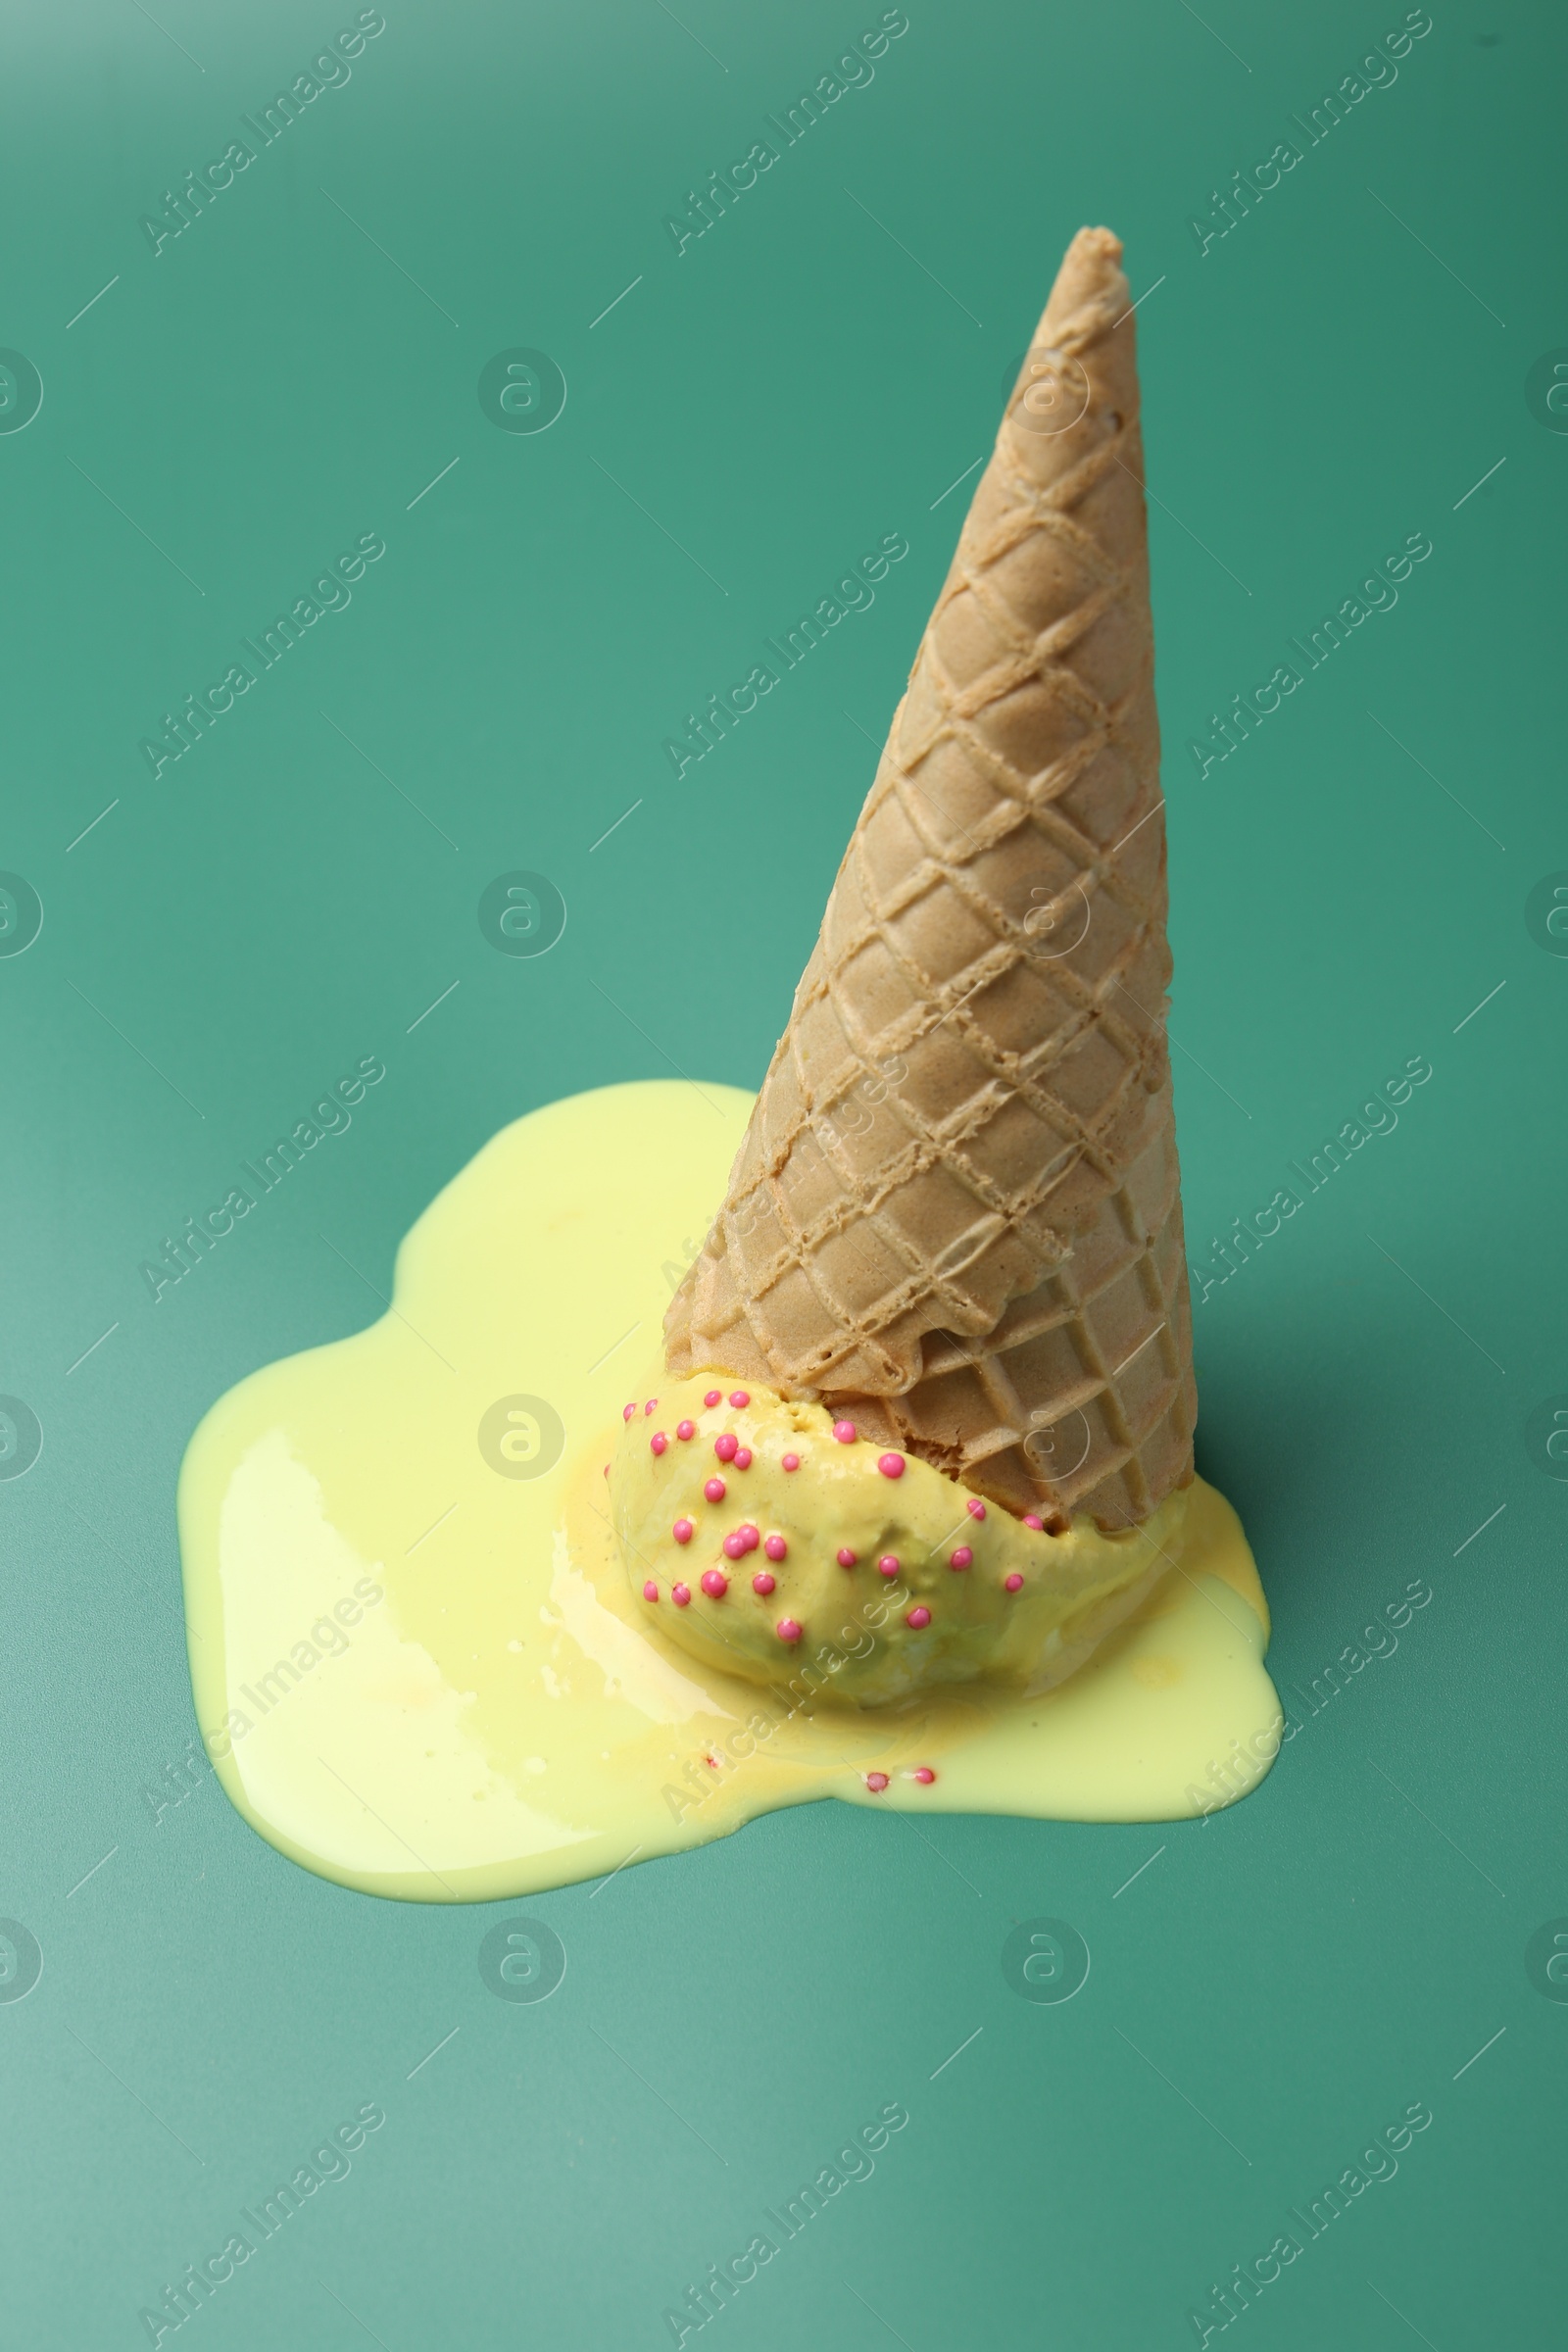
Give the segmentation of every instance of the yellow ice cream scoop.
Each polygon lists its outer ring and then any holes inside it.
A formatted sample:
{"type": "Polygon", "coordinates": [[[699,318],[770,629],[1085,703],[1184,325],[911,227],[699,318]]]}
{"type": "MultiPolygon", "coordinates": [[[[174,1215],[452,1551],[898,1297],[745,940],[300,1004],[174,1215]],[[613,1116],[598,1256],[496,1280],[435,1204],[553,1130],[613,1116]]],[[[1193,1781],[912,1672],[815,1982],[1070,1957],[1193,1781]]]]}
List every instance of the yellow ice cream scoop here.
{"type": "Polygon", "coordinates": [[[1103,1533],[1085,1514],[1060,1535],[986,1501],[920,1459],[886,1448],[826,1410],[710,1371],[683,1381],[657,1380],[652,1391],[626,1403],[610,1473],[612,1523],[629,1581],[658,1631],[707,1665],[781,1688],[799,1684],[856,1706],[880,1706],[940,1686],[984,1682],[1034,1694],[1061,1683],[1143,1599],[1178,1554],[1191,1489],[1180,1488],[1139,1528],[1103,1533]]]}

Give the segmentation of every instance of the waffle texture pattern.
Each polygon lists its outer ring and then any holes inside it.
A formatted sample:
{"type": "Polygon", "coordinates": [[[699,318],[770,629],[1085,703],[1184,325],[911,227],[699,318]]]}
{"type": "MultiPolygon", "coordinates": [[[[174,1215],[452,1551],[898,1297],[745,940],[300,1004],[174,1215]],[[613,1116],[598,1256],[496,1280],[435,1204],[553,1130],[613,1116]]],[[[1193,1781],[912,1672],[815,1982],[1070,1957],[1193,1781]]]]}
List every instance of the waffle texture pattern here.
{"type": "Polygon", "coordinates": [[[710,1237],[666,1317],[666,1358],[677,1376],[709,1367],[829,1403],[867,1435],[905,1447],[1011,1509],[1060,1525],[1080,1510],[1107,1529],[1141,1523],[1191,1472],[1196,1398],[1165,1017],[1170,967],[1135,333],[1119,242],[1105,229],[1083,229],[1069,249],[974,499],[710,1237]]]}

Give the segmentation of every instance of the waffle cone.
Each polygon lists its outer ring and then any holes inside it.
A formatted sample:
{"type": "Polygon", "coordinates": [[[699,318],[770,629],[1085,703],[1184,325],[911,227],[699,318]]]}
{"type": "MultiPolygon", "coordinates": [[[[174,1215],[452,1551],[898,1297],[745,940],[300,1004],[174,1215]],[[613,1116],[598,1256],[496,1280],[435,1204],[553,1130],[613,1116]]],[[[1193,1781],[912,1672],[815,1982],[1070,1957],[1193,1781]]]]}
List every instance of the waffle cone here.
{"type": "Polygon", "coordinates": [[[1117,238],[1086,227],[1071,244],[979,485],[710,1234],[666,1316],[666,1358],[677,1375],[710,1367],[829,1405],[1003,1504],[1058,1525],[1080,1510],[1107,1528],[1137,1524],[1192,1475],[1196,1404],[1164,1000],[1170,969],[1135,329],[1117,238]]]}

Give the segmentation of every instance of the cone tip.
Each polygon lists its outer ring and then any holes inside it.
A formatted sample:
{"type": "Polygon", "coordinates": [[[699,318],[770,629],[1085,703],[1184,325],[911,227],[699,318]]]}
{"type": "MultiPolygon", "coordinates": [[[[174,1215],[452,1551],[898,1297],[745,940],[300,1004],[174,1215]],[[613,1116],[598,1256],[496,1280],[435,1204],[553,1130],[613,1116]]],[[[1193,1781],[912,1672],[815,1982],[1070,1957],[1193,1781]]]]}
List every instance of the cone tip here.
{"type": "Polygon", "coordinates": [[[1085,225],[1073,236],[1060,265],[1035,339],[1043,344],[1064,339],[1070,344],[1098,339],[1120,320],[1130,307],[1130,289],[1122,269],[1123,242],[1107,227],[1085,225]]]}
{"type": "Polygon", "coordinates": [[[1114,232],[1103,226],[1084,225],[1076,233],[1068,250],[1069,256],[1078,255],[1087,260],[1092,255],[1097,258],[1103,257],[1111,267],[1119,268],[1124,251],[1122,241],[1114,232]]]}
{"type": "Polygon", "coordinates": [[[1126,303],[1127,282],[1122,270],[1123,244],[1113,231],[1102,226],[1084,226],[1074,235],[1059,268],[1049,306],[1059,317],[1063,312],[1075,311],[1097,301],[1110,300],[1119,307],[1126,303]]]}

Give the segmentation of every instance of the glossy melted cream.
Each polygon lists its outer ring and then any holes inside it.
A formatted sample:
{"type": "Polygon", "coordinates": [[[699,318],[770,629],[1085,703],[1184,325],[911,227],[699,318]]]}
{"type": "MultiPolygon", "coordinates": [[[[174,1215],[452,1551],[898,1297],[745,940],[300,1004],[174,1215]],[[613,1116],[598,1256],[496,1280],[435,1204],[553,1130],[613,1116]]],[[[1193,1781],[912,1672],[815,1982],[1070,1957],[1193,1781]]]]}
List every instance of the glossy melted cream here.
{"type": "Polygon", "coordinates": [[[729,1834],[762,1811],[829,1796],[873,1806],[1087,1820],[1165,1820],[1212,1810],[1256,1783],[1278,1746],[1279,1704],[1263,1667],[1267,1612],[1241,1526],[1221,1496],[1198,1481],[1176,1564],[1133,1618],[1063,1687],[1031,1700],[969,1686],[899,1708],[803,1707],[697,1661],[663,1641],[632,1594],[609,1526],[605,1473],[624,1398],[640,1382],[656,1393],[662,1314],[719,1199],[753,1101],[734,1089],[658,1082],[612,1088],[557,1103],[507,1128],[439,1195],[401,1246],[391,1312],[357,1336],[270,1366],[228,1393],[200,1425],[182,1467],[179,1515],[197,1718],[228,1796],[263,1837],[311,1870],[366,1891],[418,1900],[488,1900],[565,1885],[729,1834]]]}

